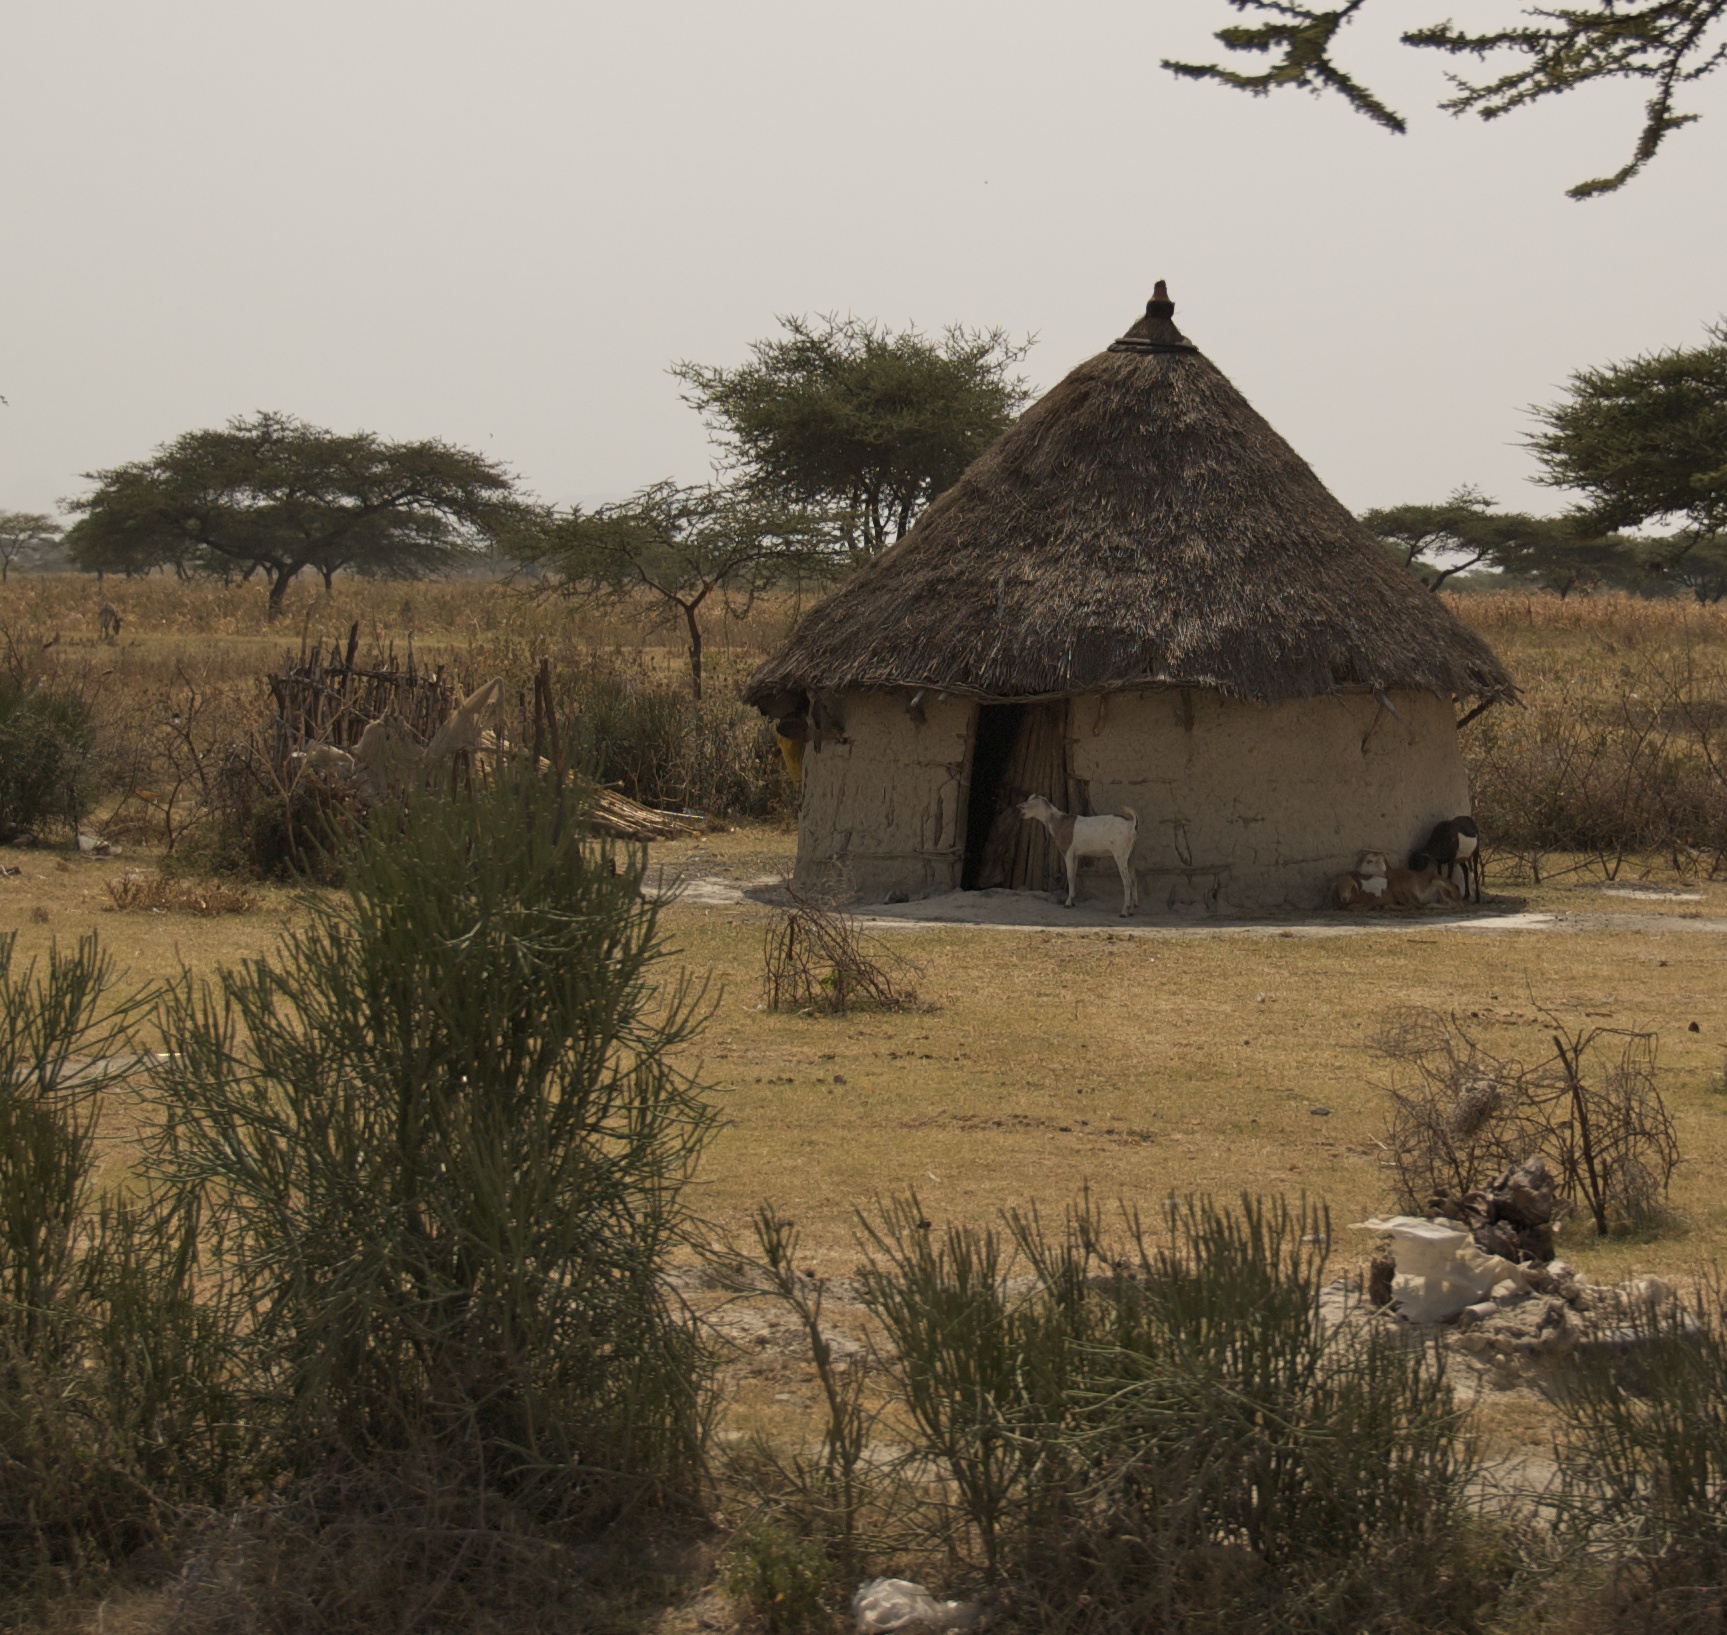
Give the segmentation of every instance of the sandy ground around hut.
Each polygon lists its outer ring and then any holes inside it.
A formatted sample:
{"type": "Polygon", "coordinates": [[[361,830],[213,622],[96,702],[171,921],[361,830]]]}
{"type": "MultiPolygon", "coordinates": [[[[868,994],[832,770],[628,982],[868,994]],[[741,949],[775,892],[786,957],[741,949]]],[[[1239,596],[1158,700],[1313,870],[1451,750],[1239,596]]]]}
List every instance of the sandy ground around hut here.
{"type": "MultiPolygon", "coordinates": [[[[1061,894],[1000,890],[943,893],[914,903],[858,905],[852,913],[861,928],[881,932],[960,926],[1011,932],[1029,930],[1150,936],[1322,938],[1431,932],[1563,932],[1683,929],[1706,934],[1727,934],[1727,918],[1690,916],[1672,906],[1702,900],[1702,893],[1675,888],[1634,890],[1597,887],[1595,896],[1652,905],[1654,912],[1574,908],[1532,909],[1501,897],[1460,910],[1413,913],[1329,913],[1213,919],[1198,915],[1137,913],[1126,917],[1085,889],[1070,909],[1061,894]]],[[[721,906],[754,903],[764,907],[790,907],[795,899],[782,878],[769,876],[738,880],[712,875],[672,878],[663,889],[667,896],[691,905],[721,906]]]]}
{"type": "MultiPolygon", "coordinates": [[[[1317,910],[1311,913],[1213,918],[1198,912],[1120,914],[1120,882],[1109,859],[1084,865],[1074,907],[1065,907],[1065,891],[953,891],[899,904],[863,902],[847,909],[865,927],[879,931],[925,929],[941,926],[1158,936],[1318,938],[1359,935],[1424,935],[1434,931],[1496,932],[1586,932],[1683,929],[1706,934],[1727,933],[1727,882],[1704,882],[1668,876],[1530,886],[1494,880],[1481,904],[1414,912],[1317,910]]],[[[796,835],[782,827],[758,824],[656,846],[649,884],[654,893],[688,905],[786,907],[794,900],[788,883],[796,851],[796,835]]]]}

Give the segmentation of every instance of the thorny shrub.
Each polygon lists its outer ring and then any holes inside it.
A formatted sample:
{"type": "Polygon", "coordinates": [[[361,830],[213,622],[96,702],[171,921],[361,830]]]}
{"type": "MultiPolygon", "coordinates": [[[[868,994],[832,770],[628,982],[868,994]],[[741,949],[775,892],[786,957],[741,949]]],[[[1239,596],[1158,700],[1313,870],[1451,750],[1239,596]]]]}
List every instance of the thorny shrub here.
{"type": "Polygon", "coordinates": [[[1727,1617],[1727,1290],[1718,1271],[1702,1277],[1688,1294],[1675,1299],[1628,1299],[1620,1315],[1622,1344],[1583,1355],[1560,1397],[1559,1486],[1552,1497],[1560,1532],[1604,1563],[1609,1592],[1601,1597],[1609,1629],[1676,1635],[1719,1631],[1727,1617]]]}
{"type": "Polygon", "coordinates": [[[1520,706],[1490,709],[1459,740],[1468,767],[1476,817],[1501,869],[1508,865],[1536,883],[1553,874],[1552,854],[1580,854],[1586,864],[1611,880],[1632,856],[1663,855],[1680,871],[1714,874],[1727,865],[1727,663],[1713,625],[1697,629],[1695,615],[1673,610],[1662,625],[1602,640],[1584,658],[1569,651],[1547,668],[1518,676],[1525,690],[1520,706]]]}
{"type": "Polygon", "coordinates": [[[1389,1118],[1381,1143],[1400,1209],[1427,1215],[1438,1199],[1459,1198],[1491,1184],[1501,1173],[1539,1153],[1555,1176],[1557,1195],[1574,1211],[1587,1214],[1599,1235],[1645,1224],[1659,1215],[1680,1156],[1675,1127],[1657,1083],[1657,1037],[1619,1028],[1566,1028],[1556,1013],[1537,1007],[1553,1051],[1533,1063],[1491,1055],[1455,1018],[1416,1008],[1392,1018],[1374,1045],[1386,1065],[1389,1118]]]}

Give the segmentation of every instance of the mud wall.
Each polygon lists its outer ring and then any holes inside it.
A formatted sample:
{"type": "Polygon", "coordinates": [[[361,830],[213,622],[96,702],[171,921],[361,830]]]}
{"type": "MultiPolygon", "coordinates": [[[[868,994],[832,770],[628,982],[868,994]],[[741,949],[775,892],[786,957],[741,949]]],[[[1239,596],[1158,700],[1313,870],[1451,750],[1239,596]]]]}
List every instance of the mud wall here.
{"type": "Polygon", "coordinates": [[[806,744],[795,888],[813,894],[841,888],[867,901],[880,901],[893,891],[915,898],[959,888],[963,862],[966,779],[976,706],[968,700],[926,698],[914,714],[904,693],[848,693],[825,704],[823,733],[806,744]]]}
{"type": "Polygon", "coordinates": [[[1273,706],[1252,705],[1199,690],[1160,691],[1075,698],[1070,715],[1069,769],[1095,813],[1134,808],[1140,821],[1136,857],[1144,911],[1192,910],[1229,913],[1318,908],[1332,876],[1354,866],[1362,850],[1384,850],[1396,863],[1424,840],[1433,823],[1471,810],[1451,702],[1426,693],[1392,694],[1393,714],[1372,697],[1340,695],[1273,706]]]}
{"type": "MultiPolygon", "coordinates": [[[[1251,705],[1197,689],[1076,697],[1069,712],[1068,767],[1074,786],[1095,814],[1132,806],[1140,817],[1136,858],[1145,912],[1247,913],[1319,907],[1331,877],[1353,866],[1362,850],[1380,849],[1399,861],[1439,821],[1471,810],[1450,702],[1422,692],[1393,694],[1394,715],[1372,697],[1341,695],[1274,706],[1251,705]]],[[[806,748],[795,885],[804,892],[844,888],[865,901],[881,901],[891,892],[914,898],[959,888],[963,860],[969,754],[975,706],[963,699],[929,700],[913,713],[904,694],[853,693],[829,702],[830,729],[806,748]]],[[[1113,863],[1086,864],[1082,894],[1102,900],[1116,891],[1113,863]]]]}

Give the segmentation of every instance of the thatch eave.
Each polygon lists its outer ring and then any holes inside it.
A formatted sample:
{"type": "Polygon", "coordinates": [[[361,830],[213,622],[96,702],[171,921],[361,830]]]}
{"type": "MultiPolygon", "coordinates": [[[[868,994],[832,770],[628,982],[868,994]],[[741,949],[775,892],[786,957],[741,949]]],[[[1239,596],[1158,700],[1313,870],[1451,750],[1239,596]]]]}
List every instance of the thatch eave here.
{"type": "MultiPolygon", "coordinates": [[[[1431,688],[1386,687],[1353,683],[1334,684],[1319,692],[1282,699],[1243,698],[1211,679],[1154,677],[1113,681],[1079,689],[1009,694],[988,692],[958,684],[909,681],[875,682],[795,689],[800,700],[849,692],[898,694],[908,701],[924,698],[941,702],[954,697],[988,705],[1050,703],[1081,696],[1112,696],[1136,693],[1202,691],[1268,707],[1305,698],[1389,697],[1398,692],[1433,692],[1431,688]]],[[[1505,694],[1442,694],[1460,707],[1475,699],[1477,707],[1468,711],[1469,720],[1496,703],[1522,704],[1520,694],[1515,689],[1505,694]]],[[[769,714],[787,713],[766,708],[773,696],[757,688],[745,697],[769,714]]]]}

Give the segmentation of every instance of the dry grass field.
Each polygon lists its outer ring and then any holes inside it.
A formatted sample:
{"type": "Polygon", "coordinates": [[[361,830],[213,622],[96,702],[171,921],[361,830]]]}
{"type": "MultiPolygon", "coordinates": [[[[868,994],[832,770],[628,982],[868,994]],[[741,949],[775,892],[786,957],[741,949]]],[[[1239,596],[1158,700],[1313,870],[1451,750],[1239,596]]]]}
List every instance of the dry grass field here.
{"type": "MultiPolygon", "coordinates": [[[[755,1201],[769,1197],[797,1216],[814,1259],[837,1269],[848,1261],[853,1210],[877,1193],[914,1186],[933,1215],[981,1218],[1010,1203],[1057,1207],[1082,1187],[1146,1206],[1181,1192],[1302,1192],[1328,1200],[1338,1224],[1362,1218],[1387,1202],[1376,1141],[1383,1119],[1382,1067],[1369,1046],[1389,1015],[1410,1005],[1452,1012],[1498,1054],[1545,1055],[1535,1004],[1581,1022],[1653,1029],[1684,1153],[1665,1230],[1598,1246],[1572,1231],[1564,1250],[1600,1277],[1727,1258],[1727,984],[1722,983],[1727,884],[1697,878],[1680,897],[1626,897],[1626,886],[1676,887],[1670,859],[1628,860],[1610,890],[1599,869],[1549,866],[1541,886],[1509,859],[1489,889],[1561,919],[1544,929],[1453,929],[1417,921],[1321,938],[1288,927],[1134,932],[934,928],[885,931],[884,943],[917,967],[918,1007],[899,1013],[831,1018],[773,1014],[760,1009],[762,940],[770,909],[678,902],[665,911],[675,961],[708,976],[715,1008],[700,1055],[726,1124],[704,1164],[698,1206],[718,1224],[736,1224],[755,1201]]],[[[89,688],[108,732],[137,735],[187,687],[220,696],[237,726],[261,699],[260,672],[302,641],[359,624],[367,640],[472,674],[520,674],[536,656],[631,650],[672,674],[682,653],[651,617],[569,609],[496,584],[339,584],[335,597],[299,590],[283,622],[267,625],[258,587],[183,586],[162,579],[106,586],[126,625],[117,647],[96,642],[94,584],[70,577],[17,578],[0,597],[0,630],[31,663],[89,688]]],[[[22,954],[94,928],[138,981],[266,953],[296,910],[293,890],[257,885],[249,913],[202,918],[179,912],[114,911],[107,886],[124,871],[154,862],[146,834],[105,860],[56,845],[4,854],[22,872],[0,881],[0,929],[19,931],[22,954]]],[[[1534,700],[1557,695],[1654,644],[1727,652],[1727,615],[1675,603],[1509,597],[1460,600],[1534,700]]],[[[751,878],[785,871],[794,847],[789,824],[727,825],[700,841],[657,845],[654,860],[675,873],[751,878]]],[[[773,602],[743,621],[715,620],[709,668],[721,688],[788,628],[797,608],[773,602]]]]}
{"type": "MultiPolygon", "coordinates": [[[[1375,1141],[1384,1123],[1383,1066],[1369,1047],[1389,1016],[1406,1005],[1452,1011],[1494,1054],[1539,1058],[1549,1047],[1530,999],[1573,1020],[1659,1031],[1664,1091],[1675,1109],[1686,1159],[1675,1182],[1671,1228],[1645,1239],[1595,1247],[1574,1227],[1564,1251],[1600,1277],[1727,1257],[1727,1089],[1721,1076],[1727,1047],[1727,887],[1711,888],[1702,904],[1718,928],[1704,933],[1686,919],[1636,916],[1591,931],[1450,929],[1416,922],[1345,936],[1312,936],[1276,927],[1236,932],[1013,931],[973,927],[883,931],[880,944],[918,967],[919,1010],[834,1017],[768,1014],[760,1009],[762,909],[677,906],[668,917],[683,958],[711,974],[720,991],[704,1059],[728,1122],[708,1162],[703,1201],[711,1215],[733,1221],[760,1197],[783,1202],[834,1265],[845,1261],[853,1207],[878,1192],[915,1186],[932,1216],[976,1218],[1032,1201],[1057,1209],[1082,1187],[1148,1207],[1185,1192],[1302,1192],[1328,1200],[1340,1226],[1383,1208],[1388,1189],[1375,1141]]],[[[1615,901],[1577,888],[1539,895],[1591,915],[1615,901]]]]}

